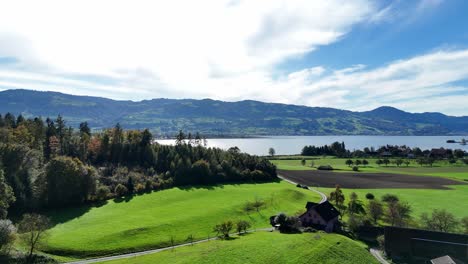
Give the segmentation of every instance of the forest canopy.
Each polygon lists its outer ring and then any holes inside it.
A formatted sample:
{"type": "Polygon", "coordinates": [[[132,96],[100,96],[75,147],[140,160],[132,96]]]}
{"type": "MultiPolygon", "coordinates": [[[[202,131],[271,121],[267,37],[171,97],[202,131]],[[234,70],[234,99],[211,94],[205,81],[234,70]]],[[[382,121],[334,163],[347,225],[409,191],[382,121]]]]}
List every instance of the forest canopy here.
{"type": "MultiPolygon", "coordinates": [[[[79,129],[71,128],[60,115],[55,120],[48,118],[44,121],[39,117],[27,119],[20,115],[16,117],[8,113],[0,117],[0,189],[3,194],[0,203],[0,211],[33,211],[41,208],[66,206],[166,188],[185,185],[206,185],[230,182],[258,182],[275,180],[277,176],[275,166],[263,158],[242,153],[237,149],[224,150],[205,147],[206,139],[197,133],[193,137],[180,131],[176,138],[174,146],[156,144],[149,130],[124,130],[118,123],[112,128],[92,133],[92,130],[85,121],[79,125],[79,129]]],[[[5,217],[6,213],[0,216],[5,217]]]]}

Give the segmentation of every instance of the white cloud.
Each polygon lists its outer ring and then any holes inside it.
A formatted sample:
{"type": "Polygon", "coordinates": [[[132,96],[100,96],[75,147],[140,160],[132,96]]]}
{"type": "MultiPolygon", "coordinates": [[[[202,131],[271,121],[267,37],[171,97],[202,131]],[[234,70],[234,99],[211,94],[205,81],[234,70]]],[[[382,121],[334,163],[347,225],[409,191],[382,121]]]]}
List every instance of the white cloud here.
{"type": "Polygon", "coordinates": [[[337,105],[332,98],[328,100],[321,100],[317,105],[338,107],[357,110],[369,110],[382,105],[389,105],[412,111],[442,111],[449,114],[460,115],[467,115],[465,99],[468,95],[468,86],[458,85],[453,85],[453,83],[468,81],[468,50],[453,50],[451,51],[439,51],[432,53],[394,62],[379,68],[365,70],[361,67],[356,70],[347,69],[335,71],[312,83],[304,85],[301,89],[303,94],[312,91],[319,94],[324,91],[346,91],[342,94],[337,96],[335,100],[342,103],[337,105]]]}
{"type": "Polygon", "coordinates": [[[139,99],[152,93],[152,97],[166,96],[171,97],[183,95],[199,97],[204,96],[223,98],[232,93],[226,89],[236,89],[236,95],[262,92],[250,83],[254,75],[261,78],[253,82],[258,84],[262,78],[268,78],[276,64],[292,57],[300,56],[317,48],[337,41],[347,33],[353,25],[361,22],[371,15],[375,8],[372,0],[282,1],[278,0],[260,1],[223,1],[217,0],[195,1],[152,1],[90,0],[70,1],[52,0],[34,1],[17,0],[13,1],[2,1],[0,11],[0,56],[16,57],[29,71],[47,73],[51,75],[99,75],[114,78],[121,87],[131,86],[126,95],[120,93],[107,95],[113,97],[139,99]]]}
{"type": "MultiPolygon", "coordinates": [[[[373,0],[281,1],[277,0],[261,1],[222,1],[218,0],[196,1],[150,1],[92,0],[70,1],[53,0],[33,1],[2,1],[0,11],[0,57],[15,57],[20,61],[14,65],[0,65],[0,89],[23,88],[138,100],[160,97],[179,98],[210,98],[226,100],[256,99],[264,101],[365,110],[385,104],[413,111],[444,111],[451,114],[467,114],[461,100],[466,100],[467,87],[452,84],[465,79],[468,74],[468,50],[442,51],[394,62],[372,70],[360,64],[341,69],[329,69],[325,66],[317,66],[290,73],[277,73],[276,65],[289,59],[302,56],[323,46],[339,41],[357,24],[365,22],[374,23],[396,19],[400,2],[382,8],[373,0]],[[82,77],[90,75],[105,79],[105,81],[82,77]],[[451,100],[450,104],[437,102],[444,99],[451,100]],[[415,102],[430,102],[420,106],[415,102]]],[[[423,0],[412,6],[413,13],[437,7],[442,1],[423,0]]]]}

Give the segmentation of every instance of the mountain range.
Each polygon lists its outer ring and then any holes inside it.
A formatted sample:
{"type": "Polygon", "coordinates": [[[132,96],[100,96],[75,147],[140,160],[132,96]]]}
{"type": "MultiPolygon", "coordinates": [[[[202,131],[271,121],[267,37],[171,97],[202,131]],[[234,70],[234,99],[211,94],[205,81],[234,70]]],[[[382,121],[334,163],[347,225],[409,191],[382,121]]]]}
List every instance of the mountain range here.
{"type": "Polygon", "coordinates": [[[6,90],[0,92],[0,113],[21,114],[26,117],[38,116],[55,118],[60,113],[70,126],[77,127],[80,122],[87,121],[92,128],[97,130],[112,127],[119,122],[125,129],[138,129],[149,128],[158,136],[172,136],[180,129],[189,132],[199,132],[208,136],[224,136],[228,137],[241,136],[284,135],[464,135],[468,134],[468,116],[457,117],[436,113],[410,113],[392,107],[384,106],[371,111],[359,112],[329,108],[270,103],[249,100],[229,102],[207,99],[200,100],[190,99],[155,99],[139,101],[121,101],[98,97],[72,95],[55,92],[44,92],[28,90],[6,90]]]}

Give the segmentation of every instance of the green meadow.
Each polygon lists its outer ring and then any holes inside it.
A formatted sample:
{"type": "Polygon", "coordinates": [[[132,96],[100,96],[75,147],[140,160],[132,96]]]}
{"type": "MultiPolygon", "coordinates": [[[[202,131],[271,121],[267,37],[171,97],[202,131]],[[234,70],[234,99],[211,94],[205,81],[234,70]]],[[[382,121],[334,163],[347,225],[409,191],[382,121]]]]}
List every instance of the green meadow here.
{"type": "MultiPolygon", "coordinates": [[[[389,193],[397,195],[401,200],[409,202],[412,206],[413,213],[413,217],[418,217],[425,212],[430,213],[434,209],[445,209],[460,218],[468,215],[468,206],[466,202],[468,199],[468,185],[451,185],[449,190],[421,189],[343,189],[347,199],[352,192],[356,192],[363,201],[367,193],[372,193],[378,198],[385,194],[389,193]]],[[[446,161],[436,161],[432,167],[420,166],[413,160],[409,166],[403,165],[399,167],[392,164],[388,166],[379,166],[375,164],[376,158],[368,159],[370,165],[358,167],[360,172],[374,172],[429,176],[444,177],[462,181],[468,181],[468,166],[460,163],[454,164],[450,164],[446,161]]],[[[312,160],[315,167],[322,165],[330,165],[338,170],[335,172],[344,172],[348,173],[352,172],[352,168],[345,164],[346,159],[331,157],[306,157],[298,156],[296,160],[286,159],[271,160],[279,169],[286,170],[317,170],[309,166],[312,160]],[[301,158],[306,158],[306,164],[304,167],[301,163],[301,158]]],[[[320,188],[321,191],[328,195],[333,189],[328,188],[320,188]]]]}
{"type": "Polygon", "coordinates": [[[126,200],[111,200],[101,206],[66,209],[48,213],[56,225],[50,230],[46,242],[41,248],[43,252],[54,255],[75,258],[82,258],[123,253],[170,246],[172,238],[175,244],[185,243],[187,237],[191,235],[197,240],[204,239],[215,235],[212,231],[214,225],[226,220],[248,220],[252,225],[252,229],[269,227],[269,217],[279,212],[294,213],[304,209],[306,202],[319,200],[319,196],[310,191],[297,188],[287,182],[275,182],[277,183],[226,185],[208,187],[174,188],[133,197],[126,200]],[[264,206],[258,210],[244,210],[246,203],[256,200],[264,201],[264,206]]]}
{"type": "Polygon", "coordinates": [[[217,240],[185,247],[168,250],[154,254],[106,262],[104,264],[134,264],[171,263],[175,264],[188,263],[194,264],[201,263],[253,263],[321,263],[325,264],[338,263],[342,264],[367,263],[371,264],[378,263],[371,255],[363,244],[340,235],[320,233],[288,234],[282,234],[275,232],[257,232],[238,237],[236,236],[231,240],[217,240]]]}
{"type": "MultiPolygon", "coordinates": [[[[468,206],[466,202],[468,199],[468,185],[455,185],[450,187],[450,190],[418,189],[345,189],[347,188],[342,189],[346,199],[345,203],[349,202],[349,197],[352,192],[358,194],[360,200],[364,201],[366,200],[365,196],[367,193],[371,193],[375,195],[375,197],[380,199],[384,195],[390,193],[398,196],[400,200],[407,202],[412,206],[412,216],[417,219],[423,213],[431,213],[433,209],[445,209],[453,214],[458,218],[468,216],[468,206]]],[[[320,188],[319,190],[328,195],[334,189],[330,188],[320,188]]]]}

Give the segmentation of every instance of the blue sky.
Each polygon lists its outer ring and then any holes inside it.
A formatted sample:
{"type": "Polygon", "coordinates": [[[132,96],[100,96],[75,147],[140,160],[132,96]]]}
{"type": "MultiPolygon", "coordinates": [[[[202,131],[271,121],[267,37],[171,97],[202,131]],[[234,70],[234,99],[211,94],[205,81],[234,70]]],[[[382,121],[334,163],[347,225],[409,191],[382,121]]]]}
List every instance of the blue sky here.
{"type": "Polygon", "coordinates": [[[63,2],[59,0],[29,1],[18,0],[0,3],[0,90],[18,88],[55,91],[74,94],[100,96],[116,99],[137,100],[156,98],[210,98],[231,101],[250,99],[263,101],[329,107],[363,111],[386,105],[413,112],[441,112],[452,115],[468,115],[468,15],[468,2],[461,0],[433,0],[395,1],[373,0],[281,1],[212,0],[200,1],[150,1],[102,0],[98,2],[88,0],[63,2]]]}

